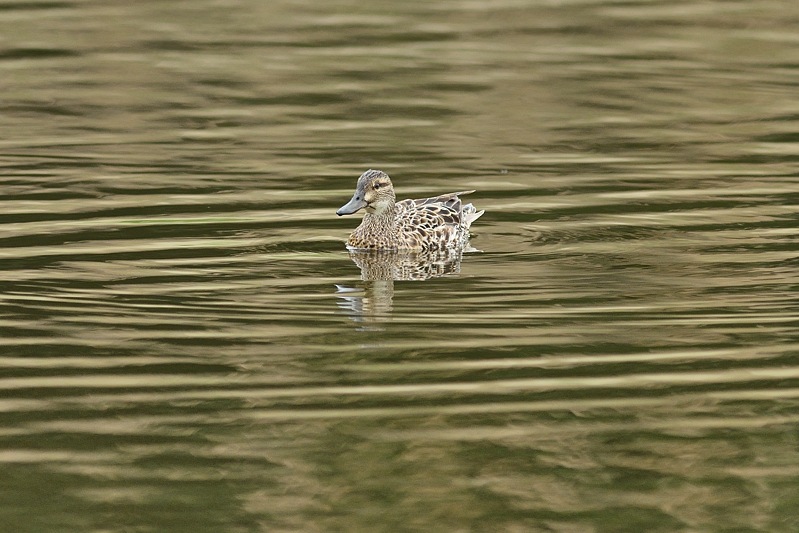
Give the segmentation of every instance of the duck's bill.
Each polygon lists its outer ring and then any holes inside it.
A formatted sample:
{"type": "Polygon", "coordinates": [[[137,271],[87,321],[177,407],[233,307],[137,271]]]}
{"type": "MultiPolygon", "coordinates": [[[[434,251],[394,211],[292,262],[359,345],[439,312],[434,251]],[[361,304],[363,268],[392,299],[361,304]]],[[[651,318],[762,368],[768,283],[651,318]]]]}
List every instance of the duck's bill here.
{"type": "Polygon", "coordinates": [[[336,213],[338,216],[354,214],[359,210],[367,206],[367,203],[361,198],[357,196],[359,195],[354,195],[352,199],[346,204],[337,210],[336,213]]]}

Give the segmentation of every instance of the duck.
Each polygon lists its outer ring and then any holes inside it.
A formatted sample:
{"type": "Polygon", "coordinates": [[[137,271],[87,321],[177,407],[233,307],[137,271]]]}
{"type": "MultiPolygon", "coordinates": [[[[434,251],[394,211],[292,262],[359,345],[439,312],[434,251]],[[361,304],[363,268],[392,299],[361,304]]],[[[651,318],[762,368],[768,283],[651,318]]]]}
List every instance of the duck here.
{"type": "Polygon", "coordinates": [[[347,241],[348,250],[419,251],[442,250],[462,248],[468,243],[471,224],[485,213],[483,209],[479,211],[470,203],[464,205],[459,197],[476,191],[461,191],[423,199],[408,199],[397,202],[392,182],[388,174],[380,170],[368,169],[358,178],[355,191],[350,201],[336,211],[337,216],[351,215],[363,209],[365,213],[360,225],[352,232],[347,241]]]}

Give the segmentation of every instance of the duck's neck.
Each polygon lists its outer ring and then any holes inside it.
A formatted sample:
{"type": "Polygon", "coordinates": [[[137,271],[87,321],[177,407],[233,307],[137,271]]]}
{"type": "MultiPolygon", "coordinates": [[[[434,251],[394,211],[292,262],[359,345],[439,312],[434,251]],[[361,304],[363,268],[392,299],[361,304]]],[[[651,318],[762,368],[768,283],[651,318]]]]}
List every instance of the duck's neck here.
{"type": "Polygon", "coordinates": [[[397,246],[399,239],[397,227],[396,214],[397,210],[395,204],[392,203],[379,210],[369,210],[365,213],[360,226],[364,233],[383,237],[383,242],[380,247],[390,247],[397,246]]]}
{"type": "Polygon", "coordinates": [[[386,206],[381,209],[371,210],[367,210],[364,216],[363,223],[371,225],[380,228],[390,228],[395,231],[396,227],[396,205],[392,202],[391,204],[386,206]]]}

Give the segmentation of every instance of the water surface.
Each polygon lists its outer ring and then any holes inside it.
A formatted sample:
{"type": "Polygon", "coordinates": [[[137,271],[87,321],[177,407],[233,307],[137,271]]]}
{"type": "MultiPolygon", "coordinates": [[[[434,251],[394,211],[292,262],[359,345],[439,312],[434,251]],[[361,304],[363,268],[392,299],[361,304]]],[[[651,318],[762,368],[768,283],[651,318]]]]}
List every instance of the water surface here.
{"type": "Polygon", "coordinates": [[[787,0],[740,2],[563,1],[559,2],[272,2],[203,0],[189,3],[22,2],[0,5],[0,19],[9,30],[0,41],[0,77],[3,89],[0,147],[0,335],[0,525],[14,531],[703,531],[793,532],[799,529],[799,365],[798,361],[799,69],[795,6],[787,0]],[[477,188],[469,200],[487,213],[473,227],[472,250],[421,276],[395,276],[391,268],[360,268],[342,244],[359,219],[334,216],[365,168],[385,169],[402,199],[477,188]]]}

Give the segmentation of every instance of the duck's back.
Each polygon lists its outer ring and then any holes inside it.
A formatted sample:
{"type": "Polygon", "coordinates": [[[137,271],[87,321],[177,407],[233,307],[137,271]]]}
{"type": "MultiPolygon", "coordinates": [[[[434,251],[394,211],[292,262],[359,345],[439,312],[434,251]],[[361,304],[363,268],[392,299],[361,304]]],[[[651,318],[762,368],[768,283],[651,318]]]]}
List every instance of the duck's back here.
{"type": "Polygon", "coordinates": [[[470,204],[463,205],[459,195],[469,194],[475,191],[463,191],[441,195],[436,197],[401,201],[396,204],[397,211],[396,216],[398,230],[402,239],[406,242],[408,248],[427,250],[434,249],[442,249],[460,246],[468,239],[470,224],[482,215],[483,211],[478,211],[470,204]]]}

